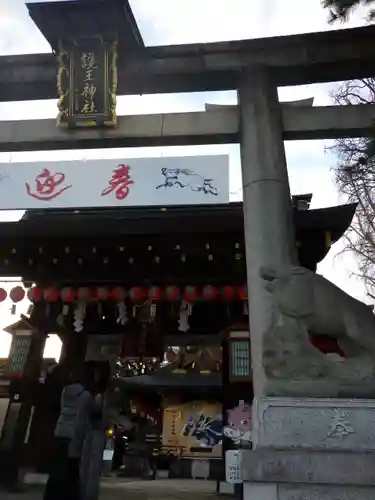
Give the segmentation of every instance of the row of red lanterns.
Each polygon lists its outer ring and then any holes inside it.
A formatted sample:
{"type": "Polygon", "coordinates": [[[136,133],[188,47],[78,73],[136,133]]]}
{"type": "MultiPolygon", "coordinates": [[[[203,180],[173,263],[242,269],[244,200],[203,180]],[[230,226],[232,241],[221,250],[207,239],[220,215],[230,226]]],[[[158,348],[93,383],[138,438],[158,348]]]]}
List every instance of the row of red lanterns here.
{"type": "MultiPolygon", "coordinates": [[[[76,290],[72,287],[65,287],[60,290],[55,287],[49,287],[45,289],[37,287],[32,287],[26,291],[23,287],[17,286],[11,289],[9,293],[9,298],[15,303],[22,301],[26,296],[32,302],[46,301],[47,302],[56,302],[60,300],[67,303],[77,301],[103,301],[112,300],[119,303],[128,297],[135,302],[140,302],[144,300],[151,300],[156,301],[164,299],[172,301],[176,301],[183,300],[189,302],[193,302],[197,300],[211,300],[220,299],[228,301],[237,300],[247,300],[247,287],[225,286],[218,288],[210,285],[206,285],[201,289],[195,286],[188,286],[181,290],[178,286],[169,286],[165,288],[155,286],[147,288],[141,287],[133,287],[128,290],[122,287],[81,287],[76,290]]],[[[8,296],[6,289],[0,288],[0,302],[5,301],[8,296]]]]}

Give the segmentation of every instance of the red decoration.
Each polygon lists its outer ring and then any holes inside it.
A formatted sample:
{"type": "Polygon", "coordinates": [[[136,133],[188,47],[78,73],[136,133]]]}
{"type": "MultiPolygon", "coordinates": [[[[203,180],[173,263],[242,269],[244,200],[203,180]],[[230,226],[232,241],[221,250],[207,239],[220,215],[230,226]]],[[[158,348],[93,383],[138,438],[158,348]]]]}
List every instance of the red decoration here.
{"type": "Polygon", "coordinates": [[[43,291],[41,288],[34,286],[35,287],[31,287],[27,292],[27,296],[30,301],[35,303],[41,301],[43,298],[43,291]]]}
{"type": "Polygon", "coordinates": [[[198,297],[198,292],[196,287],[194,286],[186,286],[184,290],[184,300],[187,302],[194,302],[198,297]]]}
{"type": "Polygon", "coordinates": [[[333,338],[329,336],[325,335],[310,334],[309,337],[310,342],[314,347],[320,351],[325,354],[337,354],[345,359],[347,357],[344,351],[340,347],[338,343],[337,339],[333,338]]]}
{"type": "Polygon", "coordinates": [[[90,300],[91,296],[91,293],[90,288],[86,287],[80,287],[77,292],[77,299],[81,301],[86,301],[90,300]]]}
{"type": "Polygon", "coordinates": [[[245,301],[249,300],[248,299],[248,293],[247,286],[245,285],[241,287],[239,287],[238,292],[238,293],[240,300],[245,301]]]}
{"type": "Polygon", "coordinates": [[[232,286],[228,286],[223,286],[221,290],[221,296],[223,300],[228,301],[232,301],[236,299],[237,298],[236,289],[232,286]]]}
{"type": "Polygon", "coordinates": [[[180,300],[181,295],[180,290],[178,287],[174,286],[168,286],[165,291],[165,295],[167,299],[167,300],[176,301],[180,300]]]}
{"type": "Polygon", "coordinates": [[[9,295],[11,299],[14,303],[17,303],[23,300],[25,296],[25,291],[21,286],[17,286],[13,288],[12,288],[9,295]]]}
{"type": "Polygon", "coordinates": [[[119,164],[113,172],[111,178],[109,182],[109,186],[102,191],[101,196],[106,196],[114,192],[117,200],[124,200],[128,195],[130,191],[130,186],[134,184],[134,180],[131,179],[130,170],[129,165],[119,164]]]}
{"type": "Polygon", "coordinates": [[[54,287],[50,287],[44,290],[44,300],[47,302],[56,302],[59,298],[59,294],[58,290],[54,287]]]}
{"type": "Polygon", "coordinates": [[[4,302],[6,300],[7,296],[7,291],[5,289],[1,288],[0,289],[0,302],[4,302]]]}
{"type": "Polygon", "coordinates": [[[129,297],[130,297],[132,301],[141,301],[144,297],[145,294],[144,293],[143,289],[140,287],[134,287],[129,290],[129,297]]]}
{"type": "Polygon", "coordinates": [[[155,286],[148,288],[147,294],[149,299],[155,301],[161,300],[162,296],[162,291],[160,287],[155,286]]]}
{"type": "Polygon", "coordinates": [[[124,288],[122,287],[115,287],[111,292],[111,298],[116,302],[121,302],[124,300],[126,296],[126,292],[124,288]]]}
{"type": "Polygon", "coordinates": [[[63,192],[72,187],[72,185],[65,181],[65,174],[60,172],[55,173],[46,168],[44,168],[35,178],[35,189],[33,189],[28,182],[25,183],[26,191],[29,196],[39,200],[45,201],[49,201],[57,197],[63,193],[63,192]]]}
{"type": "Polygon", "coordinates": [[[70,303],[74,301],[75,299],[75,290],[71,287],[64,287],[60,292],[60,297],[63,302],[70,303]]]}
{"type": "Polygon", "coordinates": [[[104,301],[108,300],[110,294],[108,288],[103,286],[104,287],[96,287],[93,291],[93,298],[98,301],[104,301]]]}
{"type": "Polygon", "coordinates": [[[205,300],[215,300],[217,296],[217,292],[216,288],[210,285],[208,285],[204,287],[202,291],[202,299],[205,300]]]}

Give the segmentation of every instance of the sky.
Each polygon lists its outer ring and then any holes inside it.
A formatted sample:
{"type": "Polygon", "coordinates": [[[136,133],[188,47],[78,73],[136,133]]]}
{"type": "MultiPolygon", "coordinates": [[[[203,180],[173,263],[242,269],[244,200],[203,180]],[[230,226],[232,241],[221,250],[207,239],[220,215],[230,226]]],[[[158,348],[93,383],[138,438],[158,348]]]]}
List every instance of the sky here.
{"type": "MultiPolygon", "coordinates": [[[[332,27],[327,24],[327,12],[322,9],[319,0],[304,0],[303,4],[294,0],[198,0],[131,0],[131,5],[146,45],[162,45],[246,39],[301,33],[360,26],[366,24],[364,10],[358,9],[347,24],[332,27]]],[[[292,194],[313,193],[312,209],[331,206],[344,202],[333,183],[332,169],[337,159],[325,151],[330,141],[298,141],[285,143],[287,162],[292,194]]],[[[8,153],[0,153],[0,162],[51,160],[70,160],[119,157],[172,156],[202,154],[230,154],[230,189],[232,201],[242,200],[239,145],[223,145],[218,146],[144,148],[105,150],[8,153]]],[[[51,48],[29,17],[24,0],[0,0],[0,55],[51,52],[51,48]]],[[[204,103],[236,104],[236,92],[134,96],[118,97],[118,115],[149,113],[192,111],[204,110],[204,103]]],[[[342,242],[333,246],[329,254],[319,267],[319,272],[356,298],[369,302],[362,283],[352,276],[356,265],[353,256],[341,254],[342,242]]],[[[20,119],[54,118],[57,114],[56,101],[32,101],[34,102],[0,103],[0,120],[20,119]]],[[[330,93],[337,87],[338,83],[331,83],[279,89],[280,100],[285,101],[314,96],[314,105],[327,105],[331,104],[330,93]]],[[[0,305],[0,329],[18,319],[20,313],[25,313],[29,305],[26,301],[17,307],[16,315],[10,315],[10,303],[6,302],[0,305]]],[[[54,335],[47,342],[45,356],[58,357],[61,344],[54,335]]],[[[8,355],[10,342],[9,335],[0,331],[0,357],[8,355]]],[[[0,212],[0,220],[18,220],[23,212],[0,212]]]]}

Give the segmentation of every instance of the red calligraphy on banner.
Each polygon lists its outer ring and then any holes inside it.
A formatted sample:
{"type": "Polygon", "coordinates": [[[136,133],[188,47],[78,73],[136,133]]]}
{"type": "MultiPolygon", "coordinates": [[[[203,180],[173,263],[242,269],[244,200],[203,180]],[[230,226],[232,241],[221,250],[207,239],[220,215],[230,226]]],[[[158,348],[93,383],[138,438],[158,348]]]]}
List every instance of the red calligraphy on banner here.
{"type": "Polygon", "coordinates": [[[35,177],[35,191],[34,193],[29,183],[25,182],[26,190],[27,194],[32,197],[39,200],[44,201],[49,201],[57,197],[63,193],[63,192],[72,187],[72,185],[61,186],[65,181],[65,174],[58,172],[53,174],[48,168],[44,168],[40,174],[35,177]]]}
{"type": "Polygon", "coordinates": [[[130,190],[129,186],[135,183],[130,176],[130,166],[123,164],[119,164],[113,172],[112,177],[107,188],[102,191],[101,196],[106,196],[110,194],[115,190],[115,195],[118,200],[122,200],[126,198],[129,194],[130,190]]]}

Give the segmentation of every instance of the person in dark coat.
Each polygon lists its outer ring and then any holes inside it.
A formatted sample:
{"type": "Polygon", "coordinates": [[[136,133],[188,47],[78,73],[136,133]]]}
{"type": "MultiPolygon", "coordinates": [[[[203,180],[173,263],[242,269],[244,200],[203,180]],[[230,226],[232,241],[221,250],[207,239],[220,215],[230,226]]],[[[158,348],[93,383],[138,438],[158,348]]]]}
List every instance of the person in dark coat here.
{"type": "Polygon", "coordinates": [[[89,422],[93,404],[93,397],[88,389],[89,385],[88,378],[83,368],[78,368],[72,374],[70,383],[62,390],[60,414],[57,421],[54,433],[55,439],[55,455],[45,490],[44,496],[44,500],[80,500],[80,483],[79,478],[80,460],[84,441],[90,424],[89,422]]]}

